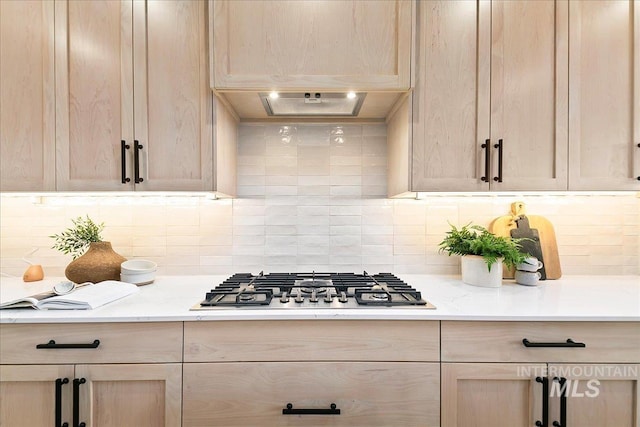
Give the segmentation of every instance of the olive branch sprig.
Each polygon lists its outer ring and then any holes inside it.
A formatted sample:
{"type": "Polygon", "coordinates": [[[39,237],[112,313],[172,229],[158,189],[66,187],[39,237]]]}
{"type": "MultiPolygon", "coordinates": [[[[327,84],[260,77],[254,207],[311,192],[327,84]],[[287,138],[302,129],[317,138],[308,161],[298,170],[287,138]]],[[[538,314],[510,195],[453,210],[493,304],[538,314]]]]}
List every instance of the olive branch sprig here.
{"type": "Polygon", "coordinates": [[[65,254],[71,254],[74,260],[83,254],[88,249],[90,242],[101,242],[102,238],[100,234],[104,228],[104,223],[96,224],[87,214],[86,218],[80,217],[72,220],[74,227],[69,228],[59,234],[48,236],[56,240],[52,248],[60,251],[65,254]]]}

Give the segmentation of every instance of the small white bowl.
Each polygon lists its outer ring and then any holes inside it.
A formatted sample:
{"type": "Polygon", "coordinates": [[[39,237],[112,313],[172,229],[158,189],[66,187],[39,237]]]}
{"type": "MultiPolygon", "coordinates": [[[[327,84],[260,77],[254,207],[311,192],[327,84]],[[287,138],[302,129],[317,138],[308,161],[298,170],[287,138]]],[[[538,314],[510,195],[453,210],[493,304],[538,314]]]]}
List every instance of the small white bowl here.
{"type": "Polygon", "coordinates": [[[154,282],[157,268],[157,264],[155,262],[147,260],[129,260],[121,263],[121,281],[131,283],[138,285],[144,285],[152,283],[154,282]]]}

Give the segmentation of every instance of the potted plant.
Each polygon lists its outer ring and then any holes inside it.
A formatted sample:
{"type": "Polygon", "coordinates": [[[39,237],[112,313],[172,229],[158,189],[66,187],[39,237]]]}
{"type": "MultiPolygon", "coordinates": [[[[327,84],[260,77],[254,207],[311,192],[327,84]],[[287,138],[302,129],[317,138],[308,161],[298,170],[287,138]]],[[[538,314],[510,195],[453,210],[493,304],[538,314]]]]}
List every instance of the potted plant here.
{"type": "Polygon", "coordinates": [[[451,230],[447,232],[445,238],[439,243],[439,252],[446,252],[450,255],[461,255],[462,281],[468,284],[487,287],[499,287],[502,283],[503,264],[509,268],[513,268],[516,264],[523,263],[528,254],[521,252],[519,242],[523,239],[515,239],[510,237],[496,236],[482,226],[468,224],[460,228],[451,225],[451,230]]]}
{"type": "Polygon", "coordinates": [[[50,236],[56,240],[52,248],[72,256],[72,262],[65,268],[65,276],[74,283],[92,282],[94,283],[106,280],[120,280],[120,266],[126,259],[114,251],[110,242],[103,241],[101,233],[104,228],[104,223],[96,224],[87,214],[86,218],[80,217],[72,220],[73,227],[69,228],[61,233],[50,236]]]}

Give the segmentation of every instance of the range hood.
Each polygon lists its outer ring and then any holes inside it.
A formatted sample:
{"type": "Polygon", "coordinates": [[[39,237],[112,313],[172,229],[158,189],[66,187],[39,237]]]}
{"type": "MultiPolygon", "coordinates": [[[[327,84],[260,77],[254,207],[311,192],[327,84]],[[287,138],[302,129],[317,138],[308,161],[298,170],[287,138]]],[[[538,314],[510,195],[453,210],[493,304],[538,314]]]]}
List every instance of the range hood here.
{"type": "Polygon", "coordinates": [[[332,92],[329,93],[321,92],[280,93],[273,92],[269,93],[258,93],[267,115],[275,117],[321,116],[330,117],[357,117],[367,93],[359,92],[338,93],[332,92]]]}
{"type": "Polygon", "coordinates": [[[325,92],[320,90],[284,91],[278,93],[278,97],[271,97],[271,92],[264,90],[215,90],[216,94],[233,112],[236,117],[242,121],[272,121],[298,119],[304,121],[338,120],[343,121],[384,121],[400,99],[407,95],[407,92],[393,91],[360,91],[349,97],[347,91],[329,90],[325,92]]]}

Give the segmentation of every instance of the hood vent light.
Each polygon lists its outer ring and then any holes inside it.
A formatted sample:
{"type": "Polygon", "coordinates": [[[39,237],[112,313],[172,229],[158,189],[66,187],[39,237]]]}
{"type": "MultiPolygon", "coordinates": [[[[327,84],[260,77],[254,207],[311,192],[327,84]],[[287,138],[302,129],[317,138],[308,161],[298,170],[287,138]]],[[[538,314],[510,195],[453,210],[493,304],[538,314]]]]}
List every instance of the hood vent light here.
{"type": "Polygon", "coordinates": [[[334,116],[353,117],[357,116],[367,93],[357,93],[353,92],[345,93],[324,93],[316,92],[294,93],[281,93],[274,97],[271,93],[260,93],[259,95],[266,111],[269,116],[334,116]]]}

